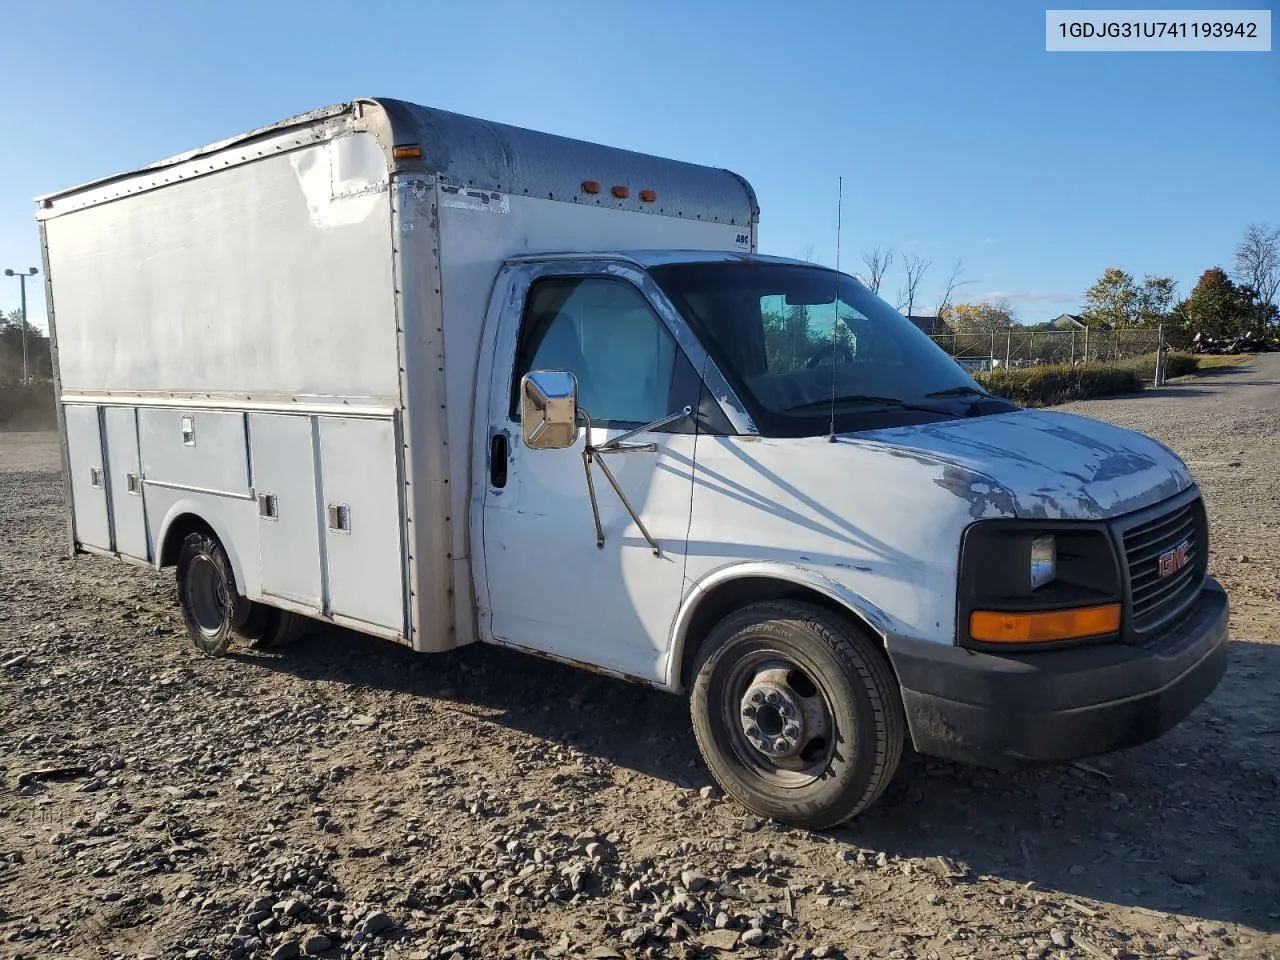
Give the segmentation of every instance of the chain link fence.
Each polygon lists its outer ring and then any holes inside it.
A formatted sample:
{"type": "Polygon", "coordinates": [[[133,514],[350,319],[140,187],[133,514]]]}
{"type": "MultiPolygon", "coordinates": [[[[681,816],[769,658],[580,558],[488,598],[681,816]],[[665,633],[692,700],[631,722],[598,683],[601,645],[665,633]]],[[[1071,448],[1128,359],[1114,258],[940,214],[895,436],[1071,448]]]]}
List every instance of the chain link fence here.
{"type": "Polygon", "coordinates": [[[936,333],[931,336],[948,353],[973,373],[1002,368],[1022,368],[1041,365],[1114,364],[1148,357],[1154,365],[1155,356],[1166,347],[1162,328],[1118,330],[1025,330],[1015,328],[987,333],[936,333]]]}

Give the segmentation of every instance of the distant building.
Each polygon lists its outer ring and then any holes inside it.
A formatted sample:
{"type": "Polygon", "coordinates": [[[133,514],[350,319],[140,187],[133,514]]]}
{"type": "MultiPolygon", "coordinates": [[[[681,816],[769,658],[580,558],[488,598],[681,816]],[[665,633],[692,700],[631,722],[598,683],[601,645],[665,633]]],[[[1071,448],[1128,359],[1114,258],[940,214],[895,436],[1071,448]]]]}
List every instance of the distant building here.
{"type": "Polygon", "coordinates": [[[918,315],[908,315],[907,318],[922,331],[931,336],[950,334],[954,332],[948,323],[940,317],[935,315],[924,316],[918,315]]]}
{"type": "MultiPolygon", "coordinates": [[[[1083,331],[1091,326],[1085,323],[1081,315],[1063,313],[1047,323],[1048,329],[1068,331],[1083,331]]],[[[1093,329],[1104,330],[1112,330],[1112,325],[1107,323],[1092,325],[1093,329]]]]}
{"type": "Polygon", "coordinates": [[[1063,313],[1049,322],[1047,326],[1051,329],[1062,330],[1083,330],[1087,326],[1083,321],[1081,316],[1068,313],[1063,313]]]}

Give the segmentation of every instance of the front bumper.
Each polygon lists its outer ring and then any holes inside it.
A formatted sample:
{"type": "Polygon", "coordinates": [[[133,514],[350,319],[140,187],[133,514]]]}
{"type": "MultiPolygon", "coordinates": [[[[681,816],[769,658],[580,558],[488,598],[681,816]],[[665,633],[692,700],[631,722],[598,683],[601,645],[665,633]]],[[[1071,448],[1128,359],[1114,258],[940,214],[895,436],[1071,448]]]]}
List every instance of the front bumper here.
{"type": "Polygon", "coordinates": [[[1212,692],[1226,671],[1228,599],[1220,584],[1208,577],[1202,592],[1183,619],[1163,635],[1140,646],[1116,642],[1051,651],[1010,654],[976,652],[957,647],[904,639],[891,640],[887,648],[899,679],[912,740],[918,753],[992,766],[1006,766],[1024,761],[1061,761],[1104,753],[1152,740],[1179,723],[1212,692]]]}

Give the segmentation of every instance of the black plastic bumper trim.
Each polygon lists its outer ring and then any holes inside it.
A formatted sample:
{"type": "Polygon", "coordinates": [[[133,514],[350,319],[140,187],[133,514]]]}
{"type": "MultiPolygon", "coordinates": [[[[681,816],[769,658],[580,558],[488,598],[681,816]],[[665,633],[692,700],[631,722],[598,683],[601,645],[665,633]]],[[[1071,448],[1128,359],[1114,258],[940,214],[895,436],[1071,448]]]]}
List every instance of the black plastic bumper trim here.
{"type": "Polygon", "coordinates": [[[889,640],[888,651],[902,687],[904,705],[913,742],[919,753],[993,766],[1005,766],[1023,761],[1066,760],[1108,752],[1155,739],[1182,720],[1213,691],[1226,671],[1228,603],[1226,593],[1209,578],[1188,614],[1159,637],[1145,639],[1142,646],[1117,642],[1084,647],[1002,655],[900,638],[889,640]]]}

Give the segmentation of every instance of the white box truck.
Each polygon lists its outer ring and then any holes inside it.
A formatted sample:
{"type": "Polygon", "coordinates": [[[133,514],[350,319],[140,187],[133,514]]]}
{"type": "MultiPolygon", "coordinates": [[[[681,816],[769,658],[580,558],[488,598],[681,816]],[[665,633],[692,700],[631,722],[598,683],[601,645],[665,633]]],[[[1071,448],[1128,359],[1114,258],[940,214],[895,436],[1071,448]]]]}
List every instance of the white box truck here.
{"type": "Polygon", "coordinates": [[[757,812],[809,827],[838,823],[871,805],[893,776],[907,736],[919,752],[992,765],[1087,756],[1152,739],[1179,721],[1209,694],[1225,671],[1227,596],[1207,574],[1207,523],[1199,492],[1183,462],[1155,440],[1083,417],[1019,408],[988,394],[927,337],[853,278],[819,266],[755,254],[758,210],[751,186],[734,173],[613,149],[386,99],[362,99],[306,114],[138,170],[38,198],[73,549],[176,570],[180,606],[193,642],[211,655],[236,642],[279,644],[313,621],[327,621],[434,653],[481,639],[689,696],[695,734],[711,772],[730,794],[757,812]]]}

